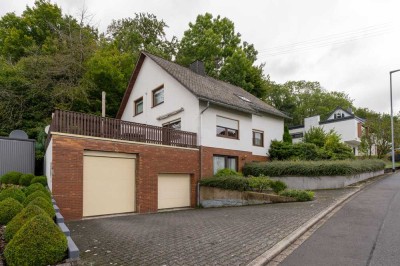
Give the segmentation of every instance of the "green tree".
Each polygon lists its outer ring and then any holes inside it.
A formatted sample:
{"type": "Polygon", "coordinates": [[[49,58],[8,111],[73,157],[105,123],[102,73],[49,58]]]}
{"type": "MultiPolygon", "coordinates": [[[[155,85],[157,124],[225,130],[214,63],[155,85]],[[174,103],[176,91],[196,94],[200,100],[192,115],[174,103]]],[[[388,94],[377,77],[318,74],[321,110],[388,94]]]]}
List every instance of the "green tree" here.
{"type": "Polygon", "coordinates": [[[312,143],[316,145],[318,147],[324,147],[327,137],[327,135],[322,127],[312,127],[304,134],[303,141],[303,142],[308,143],[312,143]]]}
{"type": "Polygon", "coordinates": [[[201,60],[204,62],[207,75],[226,81],[234,85],[241,87],[260,98],[265,98],[266,83],[266,79],[263,74],[263,64],[258,66],[254,64],[257,59],[257,52],[252,44],[246,42],[242,42],[240,33],[235,32],[234,23],[229,19],[218,16],[214,18],[209,12],[203,15],[198,15],[195,23],[189,23],[189,29],[185,32],[179,46],[179,50],[177,54],[176,61],[181,64],[187,66],[196,60],[201,60]]]}
{"type": "Polygon", "coordinates": [[[283,142],[288,143],[292,143],[292,137],[289,132],[288,126],[286,124],[284,127],[283,142]]]}

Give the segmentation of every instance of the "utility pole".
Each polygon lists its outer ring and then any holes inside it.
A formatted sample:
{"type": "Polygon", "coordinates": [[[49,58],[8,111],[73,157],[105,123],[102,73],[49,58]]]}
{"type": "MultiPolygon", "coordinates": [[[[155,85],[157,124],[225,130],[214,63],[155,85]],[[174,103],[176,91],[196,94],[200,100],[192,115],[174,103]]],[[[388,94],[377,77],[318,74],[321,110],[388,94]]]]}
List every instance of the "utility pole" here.
{"type": "Polygon", "coordinates": [[[391,71],[390,72],[390,94],[391,112],[391,132],[392,150],[392,172],[395,172],[395,159],[394,134],[394,127],[393,110],[393,106],[392,87],[392,74],[400,71],[400,69],[397,70],[391,71]]]}
{"type": "Polygon", "coordinates": [[[105,117],[106,113],[106,92],[104,91],[102,91],[102,117],[105,117]]]}

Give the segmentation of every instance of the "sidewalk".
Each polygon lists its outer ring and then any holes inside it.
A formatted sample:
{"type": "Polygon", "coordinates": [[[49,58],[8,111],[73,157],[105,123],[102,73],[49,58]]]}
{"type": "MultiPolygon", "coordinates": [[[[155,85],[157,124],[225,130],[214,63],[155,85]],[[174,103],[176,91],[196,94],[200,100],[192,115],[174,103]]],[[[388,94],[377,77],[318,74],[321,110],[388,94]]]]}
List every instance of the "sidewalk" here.
{"type": "Polygon", "coordinates": [[[357,190],[359,188],[348,188],[335,190],[325,190],[316,192],[316,200],[310,202],[273,204],[239,207],[186,210],[153,214],[124,216],[80,221],[67,223],[71,231],[72,237],[81,251],[81,264],[86,265],[228,265],[245,265],[251,262],[321,212],[339,200],[357,190]]]}

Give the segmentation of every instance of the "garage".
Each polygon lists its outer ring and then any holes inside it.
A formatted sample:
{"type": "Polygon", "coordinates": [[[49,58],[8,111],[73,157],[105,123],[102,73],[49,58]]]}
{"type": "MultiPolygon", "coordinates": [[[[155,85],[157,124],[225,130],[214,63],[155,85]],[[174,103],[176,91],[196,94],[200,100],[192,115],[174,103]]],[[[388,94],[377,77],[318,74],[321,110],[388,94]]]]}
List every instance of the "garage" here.
{"type": "Polygon", "coordinates": [[[100,215],[135,212],[135,155],[131,154],[108,152],[85,151],[83,161],[83,217],[100,215]]]}
{"type": "Polygon", "coordinates": [[[191,179],[189,174],[159,174],[158,177],[158,209],[179,208],[184,207],[188,207],[192,204],[190,204],[191,179]]]}

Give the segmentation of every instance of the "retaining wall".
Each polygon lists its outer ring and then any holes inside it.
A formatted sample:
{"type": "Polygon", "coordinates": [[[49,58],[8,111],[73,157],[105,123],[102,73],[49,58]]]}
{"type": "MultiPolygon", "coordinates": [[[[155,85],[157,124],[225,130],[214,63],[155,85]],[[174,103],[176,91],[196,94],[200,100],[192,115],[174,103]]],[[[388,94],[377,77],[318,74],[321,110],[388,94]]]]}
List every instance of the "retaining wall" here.
{"type": "Polygon", "coordinates": [[[384,174],[384,170],[379,170],[381,171],[370,172],[353,175],[347,176],[323,176],[313,177],[297,176],[275,177],[270,178],[274,180],[279,180],[285,182],[290,189],[314,190],[323,189],[331,189],[342,188],[355,183],[377,176],[384,174]]]}

